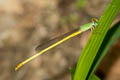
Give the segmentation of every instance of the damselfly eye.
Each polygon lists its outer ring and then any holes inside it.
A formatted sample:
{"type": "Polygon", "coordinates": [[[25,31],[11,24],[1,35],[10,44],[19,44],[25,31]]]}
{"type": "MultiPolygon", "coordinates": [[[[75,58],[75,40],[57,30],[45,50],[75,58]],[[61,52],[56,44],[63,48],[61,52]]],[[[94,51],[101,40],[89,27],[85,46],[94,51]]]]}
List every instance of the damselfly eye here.
{"type": "Polygon", "coordinates": [[[93,25],[95,28],[98,24],[98,19],[94,18],[92,18],[92,22],[94,23],[93,25]]]}
{"type": "Polygon", "coordinates": [[[98,22],[98,19],[96,18],[92,18],[92,22],[98,22]]]}

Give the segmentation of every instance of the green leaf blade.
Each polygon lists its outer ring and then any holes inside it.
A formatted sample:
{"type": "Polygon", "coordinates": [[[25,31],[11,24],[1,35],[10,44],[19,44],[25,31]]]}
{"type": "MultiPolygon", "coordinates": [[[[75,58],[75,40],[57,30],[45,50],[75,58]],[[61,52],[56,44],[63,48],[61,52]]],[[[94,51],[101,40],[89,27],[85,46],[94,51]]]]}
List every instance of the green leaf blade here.
{"type": "Polygon", "coordinates": [[[119,37],[120,39],[120,22],[119,22],[111,28],[108,32],[99,50],[95,59],[91,68],[89,72],[88,77],[91,76],[92,76],[93,73],[99,64],[100,62],[106,54],[108,50],[114,41],[116,41],[119,37]]]}
{"type": "Polygon", "coordinates": [[[89,71],[96,56],[99,49],[106,34],[113,20],[117,14],[120,8],[119,4],[120,2],[119,0],[112,0],[112,1],[108,6],[104,13],[100,19],[98,23],[98,25],[92,33],[92,34],[89,40],[88,41],[88,42],[83,51],[78,61],[78,62],[74,78],[74,80],[86,80],[87,76],[87,75],[89,71]]]}

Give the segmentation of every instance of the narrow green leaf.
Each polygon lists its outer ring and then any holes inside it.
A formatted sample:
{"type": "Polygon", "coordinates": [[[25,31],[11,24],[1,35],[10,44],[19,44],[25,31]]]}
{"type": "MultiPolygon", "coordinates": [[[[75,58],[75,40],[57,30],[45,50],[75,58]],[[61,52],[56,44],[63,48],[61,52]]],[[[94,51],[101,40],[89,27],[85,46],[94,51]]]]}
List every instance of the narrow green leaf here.
{"type": "Polygon", "coordinates": [[[95,74],[91,74],[93,75],[87,80],[100,80],[100,78],[98,78],[95,74]]]}
{"type": "Polygon", "coordinates": [[[75,69],[76,68],[70,68],[71,78],[73,80],[74,79],[75,69]]]}
{"type": "Polygon", "coordinates": [[[106,34],[113,20],[117,14],[120,8],[120,0],[112,0],[112,1],[108,6],[101,17],[98,23],[98,25],[94,30],[92,33],[92,34],[87,43],[87,44],[83,50],[83,51],[78,61],[78,62],[74,78],[74,80],[86,80],[88,73],[91,67],[96,56],[99,49],[106,34]]]}
{"type": "MultiPolygon", "coordinates": [[[[71,79],[73,80],[74,78],[75,72],[75,68],[70,68],[71,75],[71,79]]],[[[90,80],[100,80],[100,78],[99,78],[94,74],[93,73],[89,79],[90,80]]]]}
{"type": "Polygon", "coordinates": [[[105,37],[105,38],[98,52],[96,57],[90,70],[89,73],[88,78],[89,76],[90,75],[94,73],[92,72],[94,72],[96,68],[99,64],[103,58],[106,54],[108,50],[114,41],[116,41],[119,37],[120,39],[120,22],[119,22],[110,29],[105,37]]]}

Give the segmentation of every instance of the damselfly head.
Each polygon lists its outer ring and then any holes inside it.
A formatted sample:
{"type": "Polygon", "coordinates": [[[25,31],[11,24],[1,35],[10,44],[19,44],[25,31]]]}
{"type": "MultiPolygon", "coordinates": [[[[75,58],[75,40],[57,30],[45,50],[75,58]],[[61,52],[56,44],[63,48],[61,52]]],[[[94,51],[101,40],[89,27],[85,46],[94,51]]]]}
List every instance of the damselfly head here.
{"type": "Polygon", "coordinates": [[[92,18],[93,25],[95,28],[98,24],[98,19],[94,18],[92,18]]]}

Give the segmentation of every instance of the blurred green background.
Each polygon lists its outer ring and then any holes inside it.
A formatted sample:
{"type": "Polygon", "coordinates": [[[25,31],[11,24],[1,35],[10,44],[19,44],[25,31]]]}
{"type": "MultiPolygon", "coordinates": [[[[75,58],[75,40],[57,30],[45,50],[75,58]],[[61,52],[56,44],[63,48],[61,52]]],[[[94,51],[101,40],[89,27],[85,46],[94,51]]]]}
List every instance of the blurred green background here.
{"type": "MultiPolygon", "coordinates": [[[[69,70],[70,67],[74,67],[77,63],[78,58],[80,55],[80,53],[85,45],[89,36],[90,36],[91,31],[87,31],[79,36],[76,37],[69,40],[63,44],[60,45],[37,58],[25,65],[19,70],[16,73],[14,70],[15,66],[22,61],[35,54],[35,50],[36,46],[47,41],[63,34],[70,31],[75,28],[83,24],[85,24],[91,21],[91,18],[95,17],[99,19],[99,18],[108,4],[109,4],[110,0],[89,0],[80,6],[81,5],[80,1],[76,0],[0,0],[0,80],[71,80],[71,78],[69,70]]],[[[112,46],[96,71],[96,74],[103,80],[120,80],[120,40],[119,38],[112,46]]],[[[119,14],[114,21],[113,24],[120,20],[120,14],[119,14]]]]}

